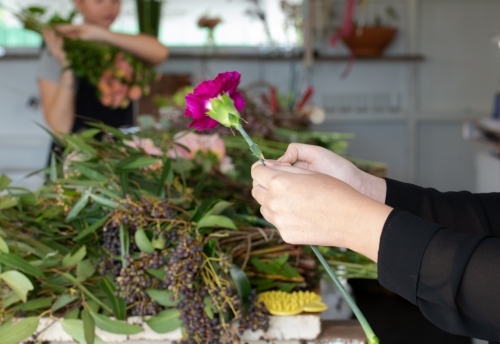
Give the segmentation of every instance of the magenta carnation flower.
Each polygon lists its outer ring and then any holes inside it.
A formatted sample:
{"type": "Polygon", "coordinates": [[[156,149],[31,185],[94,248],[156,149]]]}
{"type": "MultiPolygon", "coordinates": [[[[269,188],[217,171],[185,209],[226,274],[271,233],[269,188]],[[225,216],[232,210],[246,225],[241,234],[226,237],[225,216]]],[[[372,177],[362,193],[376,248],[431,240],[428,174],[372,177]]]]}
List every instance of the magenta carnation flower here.
{"type": "Polygon", "coordinates": [[[189,125],[190,128],[194,127],[199,130],[205,130],[213,128],[220,123],[226,126],[231,126],[228,113],[240,119],[239,111],[244,108],[245,104],[244,97],[236,90],[240,82],[241,74],[235,71],[232,72],[226,72],[218,74],[214,80],[205,81],[195,88],[194,91],[186,96],[186,103],[185,116],[192,117],[193,121],[189,125]]]}

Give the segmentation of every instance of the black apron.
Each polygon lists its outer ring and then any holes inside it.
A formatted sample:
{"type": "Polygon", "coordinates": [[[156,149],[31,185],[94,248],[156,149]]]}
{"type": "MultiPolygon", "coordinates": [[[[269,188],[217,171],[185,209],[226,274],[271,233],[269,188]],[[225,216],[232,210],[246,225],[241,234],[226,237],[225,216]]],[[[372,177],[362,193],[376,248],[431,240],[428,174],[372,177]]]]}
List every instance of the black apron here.
{"type": "MultiPolygon", "coordinates": [[[[98,98],[96,87],[92,85],[85,79],[81,78],[76,79],[77,89],[75,99],[75,118],[71,133],[77,133],[89,128],[87,122],[99,122],[116,128],[125,127],[129,127],[133,125],[133,108],[132,103],[126,108],[120,108],[114,109],[104,106],[98,98]]],[[[56,142],[52,142],[52,146],[50,152],[47,166],[50,165],[50,157],[52,152],[55,152],[58,157],[61,157],[62,149],[56,142]]]]}

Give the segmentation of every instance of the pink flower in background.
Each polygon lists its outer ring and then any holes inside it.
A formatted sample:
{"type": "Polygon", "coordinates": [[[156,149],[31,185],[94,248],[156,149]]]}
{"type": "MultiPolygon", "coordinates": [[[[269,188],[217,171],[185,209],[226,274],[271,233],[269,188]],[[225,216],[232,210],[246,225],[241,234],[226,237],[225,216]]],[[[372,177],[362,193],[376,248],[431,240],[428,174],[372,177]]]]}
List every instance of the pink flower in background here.
{"type": "Polygon", "coordinates": [[[174,141],[179,144],[174,147],[173,149],[168,152],[168,156],[172,158],[181,157],[192,161],[196,156],[199,151],[205,154],[211,153],[215,155],[220,163],[220,168],[221,172],[228,171],[234,169],[231,158],[226,155],[226,149],[225,144],[218,134],[208,135],[202,135],[190,132],[180,132],[174,136],[174,141]]]}
{"type": "Polygon", "coordinates": [[[226,173],[230,171],[234,170],[235,167],[232,161],[231,157],[227,156],[225,157],[224,157],[220,164],[219,169],[222,173],[226,173]]]}
{"type": "Polygon", "coordinates": [[[124,144],[130,147],[138,150],[142,149],[146,154],[156,156],[161,156],[162,152],[160,148],[156,146],[152,140],[148,138],[139,138],[134,136],[132,141],[124,141],[124,144]]]}
{"type": "Polygon", "coordinates": [[[207,130],[215,127],[221,120],[212,119],[207,113],[212,109],[211,100],[218,98],[225,94],[229,96],[234,103],[234,107],[237,111],[241,111],[244,107],[245,103],[243,96],[236,90],[240,82],[241,74],[235,71],[218,74],[214,80],[205,81],[195,88],[193,93],[186,95],[186,103],[185,116],[192,117],[193,120],[189,126],[197,128],[199,130],[207,130]]]}
{"type": "Polygon", "coordinates": [[[197,152],[200,151],[200,142],[199,135],[191,132],[185,133],[187,132],[178,132],[174,137],[174,141],[180,145],[175,145],[173,149],[168,152],[168,156],[172,158],[181,157],[186,159],[191,160],[195,157],[197,152]],[[183,148],[186,147],[187,149],[183,148]]]}
{"type": "Polygon", "coordinates": [[[135,101],[140,99],[142,95],[142,91],[140,86],[139,85],[135,85],[131,87],[128,92],[128,96],[131,100],[135,101]]]}
{"type": "Polygon", "coordinates": [[[199,135],[200,145],[200,150],[205,153],[209,153],[210,152],[217,156],[219,161],[222,161],[226,155],[226,151],[225,144],[218,134],[211,135],[199,135]]]}
{"type": "Polygon", "coordinates": [[[132,80],[133,72],[134,72],[132,67],[127,61],[123,60],[117,60],[115,65],[116,69],[115,72],[115,76],[119,78],[123,78],[127,80],[127,81],[131,81],[132,80]]]}

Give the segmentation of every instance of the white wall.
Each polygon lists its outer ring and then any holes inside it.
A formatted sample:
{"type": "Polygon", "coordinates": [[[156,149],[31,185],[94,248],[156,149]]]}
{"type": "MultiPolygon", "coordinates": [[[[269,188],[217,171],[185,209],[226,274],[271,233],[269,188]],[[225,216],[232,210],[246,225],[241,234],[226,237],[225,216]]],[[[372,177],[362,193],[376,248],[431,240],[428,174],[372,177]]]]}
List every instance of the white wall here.
{"type": "MultiPolygon", "coordinates": [[[[474,189],[476,175],[475,168],[475,145],[461,139],[461,120],[468,118],[490,115],[494,93],[499,89],[500,73],[500,50],[489,40],[500,28],[500,2],[492,0],[402,0],[382,2],[395,4],[407,23],[415,21],[417,30],[412,34],[412,25],[404,26],[390,53],[408,53],[413,45],[426,59],[422,62],[401,62],[357,61],[351,74],[345,81],[340,78],[346,62],[317,62],[311,70],[305,70],[299,62],[230,61],[171,60],[161,67],[165,72],[180,73],[193,73],[197,79],[214,76],[217,72],[234,69],[243,73],[243,85],[255,80],[268,80],[282,89],[288,89],[292,69],[296,69],[301,88],[310,82],[316,87],[315,103],[329,108],[329,118],[320,130],[352,131],[358,135],[350,149],[351,156],[388,162],[391,177],[445,190],[474,189]],[[362,99],[371,99],[377,95],[389,95],[392,102],[397,101],[399,108],[395,110],[339,112],[335,104],[356,95],[355,105],[362,99]],[[411,6],[417,10],[410,13],[411,6]]],[[[27,98],[35,93],[35,61],[0,61],[0,170],[42,167],[46,157],[41,153],[47,142],[40,138],[41,132],[31,123],[41,118],[39,113],[26,107],[27,98]]],[[[342,47],[329,51],[342,51],[342,47]]]]}

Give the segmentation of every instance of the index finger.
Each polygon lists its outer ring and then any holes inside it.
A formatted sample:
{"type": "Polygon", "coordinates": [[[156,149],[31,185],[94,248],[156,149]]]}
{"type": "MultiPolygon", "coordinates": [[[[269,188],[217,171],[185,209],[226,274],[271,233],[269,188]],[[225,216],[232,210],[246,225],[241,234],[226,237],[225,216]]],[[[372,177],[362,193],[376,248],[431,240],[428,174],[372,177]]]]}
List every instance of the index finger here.
{"type": "Polygon", "coordinates": [[[261,164],[255,164],[252,166],[251,173],[252,179],[260,185],[265,188],[268,189],[270,180],[271,180],[276,177],[280,174],[284,173],[282,172],[274,169],[270,167],[265,166],[261,164]]]}

